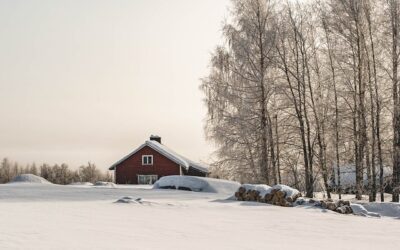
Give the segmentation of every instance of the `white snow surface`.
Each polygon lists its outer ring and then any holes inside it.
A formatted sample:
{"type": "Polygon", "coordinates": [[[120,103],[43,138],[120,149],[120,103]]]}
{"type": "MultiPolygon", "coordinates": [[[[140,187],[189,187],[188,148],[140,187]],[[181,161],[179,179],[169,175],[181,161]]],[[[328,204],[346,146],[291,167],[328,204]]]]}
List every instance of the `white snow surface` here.
{"type": "Polygon", "coordinates": [[[159,189],[163,187],[175,186],[177,190],[180,187],[189,188],[193,191],[198,192],[223,193],[228,194],[232,194],[240,187],[240,183],[232,181],[210,178],[190,176],[166,176],[161,178],[154,184],[153,189],[159,189]]]}
{"type": "Polygon", "coordinates": [[[9,183],[27,183],[44,184],[53,184],[42,177],[31,174],[22,174],[13,178],[9,183]]]}
{"type": "MultiPolygon", "coordinates": [[[[226,201],[227,194],[153,189],[118,185],[114,188],[103,188],[74,186],[21,184],[0,185],[0,249],[170,249],[177,250],[184,249],[199,250],[210,249],[227,250],[244,249],[248,250],[267,249],[291,250],[296,249],[322,249],[326,250],[349,249],[398,249],[400,242],[400,231],[399,220],[386,217],[374,218],[340,214],[311,207],[300,206],[293,208],[288,208],[253,202],[226,201]]],[[[394,207],[400,205],[393,203],[394,207]]]]}

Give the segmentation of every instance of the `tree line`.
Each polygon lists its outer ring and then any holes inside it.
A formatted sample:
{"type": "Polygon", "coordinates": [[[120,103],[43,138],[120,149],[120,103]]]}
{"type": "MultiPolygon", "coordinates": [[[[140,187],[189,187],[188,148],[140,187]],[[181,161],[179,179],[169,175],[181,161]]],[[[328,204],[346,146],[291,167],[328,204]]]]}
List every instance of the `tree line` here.
{"type": "Polygon", "coordinates": [[[202,81],[201,87],[208,110],[206,126],[206,137],[217,144],[213,165],[213,174],[245,182],[254,182],[270,184],[285,183],[304,191],[311,198],[319,182],[329,197],[334,188],[341,197],[341,166],[352,164],[355,169],[355,192],[358,199],[364,194],[368,194],[370,201],[374,201],[380,192],[380,199],[384,201],[384,169],[390,166],[393,201],[399,201],[400,161],[400,88],[399,83],[400,37],[399,32],[400,0],[322,0],[301,2],[265,0],[233,0],[229,16],[223,26],[224,43],[217,47],[212,54],[210,62],[210,72],[202,81]],[[365,173],[368,181],[364,182],[365,173]]]}
{"type": "Polygon", "coordinates": [[[38,166],[34,163],[23,166],[16,162],[12,162],[5,157],[0,164],[0,183],[6,183],[10,182],[13,178],[21,174],[32,174],[40,176],[51,182],[51,183],[64,185],[76,182],[89,182],[94,183],[98,181],[108,181],[110,182],[114,180],[111,175],[108,171],[104,172],[97,168],[95,164],[89,162],[87,165],[81,165],[78,169],[74,170],[70,169],[68,165],[64,163],[60,165],[58,164],[50,165],[45,163],[38,166]]]}

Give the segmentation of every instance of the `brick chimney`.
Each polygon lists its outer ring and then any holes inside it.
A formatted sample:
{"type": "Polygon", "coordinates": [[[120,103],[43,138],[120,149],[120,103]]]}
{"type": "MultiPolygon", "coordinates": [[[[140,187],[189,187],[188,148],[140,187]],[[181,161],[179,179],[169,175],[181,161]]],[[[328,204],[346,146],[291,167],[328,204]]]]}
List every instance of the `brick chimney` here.
{"type": "Polygon", "coordinates": [[[151,141],[156,141],[161,144],[161,137],[156,135],[151,135],[150,138],[151,141]]]}

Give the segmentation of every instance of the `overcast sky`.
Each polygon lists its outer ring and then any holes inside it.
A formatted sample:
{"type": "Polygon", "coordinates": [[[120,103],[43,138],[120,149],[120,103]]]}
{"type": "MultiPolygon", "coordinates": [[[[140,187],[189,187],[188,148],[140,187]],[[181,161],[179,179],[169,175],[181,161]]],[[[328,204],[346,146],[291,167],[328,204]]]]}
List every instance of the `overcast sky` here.
{"type": "Polygon", "coordinates": [[[147,139],[150,134],[160,134],[165,145],[196,161],[207,161],[213,147],[205,140],[203,128],[206,111],[199,88],[201,77],[207,75],[210,55],[215,46],[221,42],[221,25],[227,14],[228,0],[169,0],[111,0],[107,1],[95,0],[64,1],[48,0],[33,1],[0,0],[0,156],[22,163],[67,163],[75,167],[90,161],[104,169],[133,150],[147,139]]]}

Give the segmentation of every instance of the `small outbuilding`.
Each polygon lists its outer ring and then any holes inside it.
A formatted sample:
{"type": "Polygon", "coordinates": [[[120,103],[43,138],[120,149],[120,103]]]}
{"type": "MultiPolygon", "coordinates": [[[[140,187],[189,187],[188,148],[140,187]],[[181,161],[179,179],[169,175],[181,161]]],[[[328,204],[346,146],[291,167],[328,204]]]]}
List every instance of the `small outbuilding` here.
{"type": "Polygon", "coordinates": [[[132,152],[111,166],[108,170],[114,170],[115,183],[120,184],[152,184],[162,177],[172,175],[184,175],[206,177],[209,173],[208,167],[190,160],[180,155],[161,143],[161,137],[157,136],[151,136],[149,141],[148,140],[132,152]]]}

